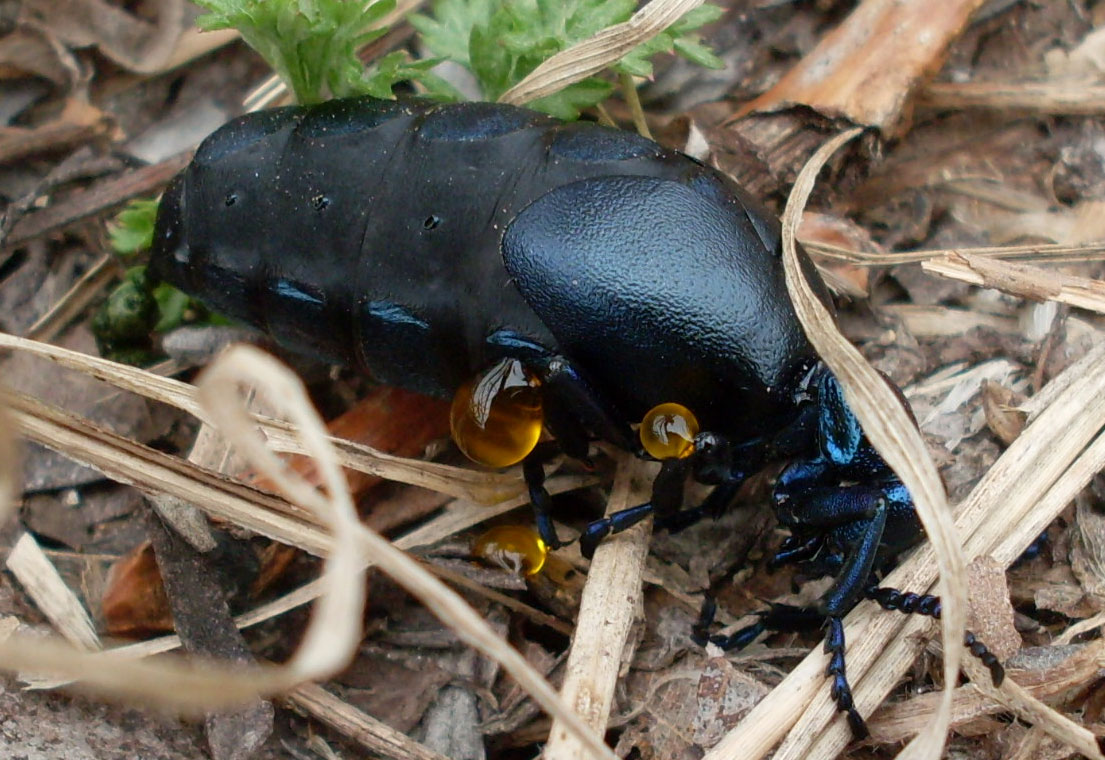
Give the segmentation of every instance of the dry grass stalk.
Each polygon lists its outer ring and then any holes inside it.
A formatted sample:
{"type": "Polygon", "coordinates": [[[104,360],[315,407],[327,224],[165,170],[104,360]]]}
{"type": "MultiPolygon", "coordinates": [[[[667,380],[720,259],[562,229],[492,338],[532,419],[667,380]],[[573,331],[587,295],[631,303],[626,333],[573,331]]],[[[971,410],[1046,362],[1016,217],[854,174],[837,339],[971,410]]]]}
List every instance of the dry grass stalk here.
{"type": "Polygon", "coordinates": [[[1019,329],[1017,320],[1011,317],[985,313],[967,309],[909,304],[886,304],[879,307],[877,312],[893,316],[913,337],[951,337],[960,336],[973,328],[984,327],[1007,333],[1016,333],[1019,329]]]}
{"type": "MultiPolygon", "coordinates": [[[[422,526],[411,531],[395,541],[396,546],[407,549],[430,545],[475,526],[492,518],[517,508],[530,505],[528,494],[522,494],[492,506],[485,505],[463,500],[457,500],[446,506],[442,513],[422,526]]],[[[597,476],[589,474],[556,475],[545,482],[550,494],[555,494],[595,485],[598,481],[597,476]]]]}
{"type": "MultiPolygon", "coordinates": [[[[601,734],[605,733],[628,641],[634,622],[641,614],[643,574],[651,533],[651,519],[646,521],[602,542],[596,551],[588,573],[571,648],[568,657],[561,695],[584,719],[589,726],[601,734]]],[[[612,493],[607,505],[606,515],[649,500],[649,476],[655,469],[631,456],[626,455],[621,458],[612,493]]],[[[572,760],[583,756],[584,748],[559,720],[554,722],[543,756],[546,760],[572,760]]]]}
{"type": "MultiPolygon", "coordinates": [[[[326,552],[330,536],[312,523],[303,523],[288,515],[290,504],[237,483],[196,465],[146,448],[102,430],[82,419],[28,398],[13,395],[8,399],[16,408],[16,416],[28,436],[59,452],[87,463],[121,482],[129,483],[157,498],[170,497],[201,505],[210,515],[320,556],[326,552]]],[[[411,548],[437,542],[463,529],[527,504],[529,497],[518,497],[490,508],[462,502],[458,507],[395,542],[401,548],[411,548]]],[[[317,582],[267,606],[270,617],[310,601],[320,595],[317,582]],[[311,593],[300,593],[310,586],[311,593]]],[[[592,474],[553,477],[546,483],[550,493],[555,494],[592,484],[595,479],[592,474]]],[[[519,603],[503,599],[506,603],[544,624],[549,624],[548,618],[519,603]]],[[[134,645],[135,656],[154,653],[143,649],[150,642],[134,645]]],[[[501,596],[480,587],[478,591],[486,596],[501,596]]],[[[251,619],[250,625],[267,618],[251,619]]]]}
{"type": "Polygon", "coordinates": [[[555,93],[567,86],[600,72],[617,61],[633,48],[650,39],[702,4],[703,0],[651,0],[627,21],[604,29],[588,39],[556,54],[543,62],[520,82],[509,89],[499,98],[499,102],[520,105],[555,93]]]}
{"type": "MultiPolygon", "coordinates": [[[[1098,640],[1089,643],[1054,666],[1041,670],[1011,671],[1011,676],[1037,699],[1047,699],[1081,687],[1093,680],[1105,661],[1105,643],[1098,640]]],[[[905,740],[931,719],[938,694],[926,693],[881,710],[870,724],[873,739],[880,744],[892,743],[905,740]]],[[[963,723],[998,712],[1005,712],[1008,708],[1001,702],[987,695],[972,682],[956,689],[953,708],[953,725],[963,723]]]]}
{"type": "MultiPolygon", "coordinates": [[[[96,469],[118,482],[129,484],[148,494],[169,494],[194,504],[211,516],[320,556],[330,551],[330,535],[313,522],[308,522],[299,517],[301,511],[282,499],[256,490],[209,470],[141,445],[98,427],[80,417],[19,394],[9,393],[6,398],[19,430],[28,438],[96,469]]],[[[479,507],[469,504],[467,524],[474,524],[528,503],[528,497],[517,497],[494,507],[479,507]]],[[[450,517],[445,528],[435,522],[417,533],[418,541],[426,543],[452,535],[458,523],[455,517],[450,517]]],[[[548,486],[551,493],[558,493],[593,482],[592,476],[563,476],[550,479],[548,486]]]]}
{"type": "Polygon", "coordinates": [[[929,83],[919,94],[918,105],[945,110],[962,110],[972,108],[1024,111],[1039,114],[1072,115],[1097,115],[1105,112],[1105,85],[1088,80],[1052,80],[1035,82],[964,82],[960,83],[942,82],[929,83]]]}
{"type": "Polygon", "coordinates": [[[318,527],[292,515],[294,509],[282,499],[265,494],[226,478],[220,474],[153,450],[91,424],[79,417],[21,395],[7,393],[6,401],[13,413],[17,428],[26,437],[98,470],[112,479],[135,487],[147,494],[168,493],[195,504],[210,515],[320,556],[332,550],[330,536],[318,527]]]}
{"type": "MultiPolygon", "coordinates": [[[[486,507],[464,502],[456,502],[446,512],[415,531],[396,540],[394,544],[398,549],[407,550],[436,543],[480,522],[488,520],[529,503],[528,496],[522,496],[492,507],[486,507]]],[[[235,624],[240,628],[246,628],[274,618],[313,601],[325,591],[322,579],[315,579],[276,599],[261,605],[236,617],[235,624]]],[[[138,659],[175,650],[182,645],[177,636],[171,635],[105,650],[104,655],[126,659],[138,659]]],[[[593,476],[573,476],[552,477],[545,485],[552,495],[594,484],[593,476]]],[[[51,688],[62,685],[55,679],[32,681],[34,688],[51,688]]],[[[366,567],[374,566],[374,562],[367,560],[366,567]]]]}
{"type": "Polygon", "coordinates": [[[89,268],[59,300],[27,329],[26,336],[30,339],[42,341],[51,341],[99,295],[120,273],[120,267],[117,259],[109,254],[105,254],[89,268]]]}
{"type": "Polygon", "coordinates": [[[1012,749],[1007,756],[1007,760],[1033,760],[1040,756],[1039,751],[1044,738],[1046,738],[1046,733],[1037,727],[1031,727],[1021,739],[1012,749]]]}
{"type": "Polygon", "coordinates": [[[1054,646],[1061,646],[1071,644],[1074,638],[1099,628],[1105,625],[1105,612],[1101,612],[1091,617],[1079,621],[1073,624],[1066,629],[1058,636],[1054,638],[1052,642],[1054,646]]]}
{"type": "Polygon", "coordinates": [[[1100,313],[1105,313],[1105,282],[1062,273],[1024,264],[997,261],[984,257],[972,256],[960,253],[952,253],[941,258],[923,262],[921,267],[927,272],[978,286],[992,288],[1033,301],[1053,301],[1100,313]]]}
{"type": "MultiPolygon", "coordinates": [[[[217,543],[208,520],[197,507],[179,498],[164,494],[158,494],[149,498],[152,506],[173,531],[198,551],[206,553],[216,549],[217,543]]],[[[203,424],[197,433],[187,460],[199,466],[214,470],[226,475],[233,475],[228,466],[232,458],[229,446],[213,427],[203,424]]]]}
{"type": "Polygon", "coordinates": [[[6,561],[6,567],[15,576],[31,599],[59,633],[74,646],[84,651],[94,652],[101,648],[100,641],[90,617],[78,598],[66,584],[53,564],[30,533],[24,533],[16,542],[6,561]]]}
{"type": "MultiPolygon", "coordinates": [[[[355,651],[360,635],[360,608],[364,593],[364,577],[361,568],[361,546],[349,526],[359,524],[348,493],[338,493],[344,482],[331,455],[330,466],[322,468],[331,497],[325,497],[305,483],[294,483],[276,473],[276,481],[293,493],[334,529],[333,551],[325,565],[323,580],[326,590],[305,633],[304,642],[287,664],[278,668],[262,667],[239,669],[200,664],[130,662],[95,654],[88,654],[58,643],[14,635],[0,643],[0,662],[4,667],[36,671],[58,677],[79,678],[83,683],[119,697],[152,701],[198,712],[252,700],[258,695],[284,692],[302,682],[328,676],[343,667],[355,651]]],[[[309,430],[304,434],[310,447],[325,451],[325,431],[308,406],[301,386],[297,397],[295,382],[286,371],[282,377],[269,368],[266,388],[281,383],[282,401],[292,407],[291,415],[309,430]]],[[[251,421],[243,416],[246,429],[256,435],[251,421]]],[[[227,393],[214,406],[218,409],[231,394],[227,393]]]]}
{"type": "Polygon", "coordinates": [[[19,455],[16,438],[16,430],[13,420],[4,403],[0,402],[0,523],[6,522],[13,510],[22,488],[22,482],[19,472],[19,455]]]}
{"type": "Polygon", "coordinates": [[[204,373],[196,394],[230,441],[290,500],[309,509],[329,526],[331,546],[323,576],[337,579],[315,605],[311,622],[327,620],[327,627],[311,624],[288,666],[296,671],[332,673],[342,669],[354,655],[361,637],[360,613],[367,587],[356,534],[361,524],[342,473],[329,445],[324,425],[309,402],[304,385],[291,371],[257,349],[238,347],[227,352],[204,373]],[[316,458],[318,474],[325,493],[290,470],[268,447],[237,391],[237,385],[250,382],[262,397],[280,409],[298,426],[304,443],[316,458]]]}
{"type": "Polygon", "coordinates": [[[405,760],[449,760],[442,755],[411,739],[406,735],[343,701],[316,685],[308,684],[296,688],[284,699],[291,707],[308,715],[356,742],[370,752],[389,758],[401,758],[405,760]]]}
{"type": "Polygon", "coordinates": [[[1089,758],[1103,758],[1101,749],[1093,732],[1031,695],[1028,691],[1012,680],[998,689],[989,682],[987,668],[973,658],[967,658],[964,662],[964,668],[970,678],[985,692],[1003,704],[1018,717],[1089,758]]]}
{"type": "MultiPolygon", "coordinates": [[[[521,493],[524,487],[518,472],[502,473],[486,472],[393,456],[343,439],[328,437],[330,444],[336,448],[340,466],[388,479],[433,490],[456,497],[492,505],[521,493]]],[[[215,422],[196,400],[194,386],[130,366],[51,345],[0,333],[0,347],[24,351],[150,399],[166,403],[189,413],[209,426],[215,422]]],[[[292,427],[285,422],[260,415],[253,415],[254,422],[263,429],[272,447],[283,453],[307,453],[292,427]]]]}
{"type": "Polygon", "coordinates": [[[861,266],[880,267],[920,262],[955,254],[971,256],[983,256],[999,259],[1013,259],[1036,263],[1066,263],[1105,260],[1105,243],[1100,242],[1077,245],[1055,244],[994,246],[971,248],[937,249],[880,253],[853,250],[816,241],[799,240],[807,251],[816,257],[849,263],[861,266]]]}

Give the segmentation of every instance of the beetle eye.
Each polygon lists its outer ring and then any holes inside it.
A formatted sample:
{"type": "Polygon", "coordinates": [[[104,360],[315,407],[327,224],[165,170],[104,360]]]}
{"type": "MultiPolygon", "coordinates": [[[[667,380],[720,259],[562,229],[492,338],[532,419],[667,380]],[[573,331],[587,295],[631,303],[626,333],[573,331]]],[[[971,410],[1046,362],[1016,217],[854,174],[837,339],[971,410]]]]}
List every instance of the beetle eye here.
{"type": "Polygon", "coordinates": [[[500,525],[492,528],[478,537],[473,545],[473,554],[488,562],[520,574],[535,575],[543,568],[548,551],[548,547],[533,528],[521,525],[500,525]]]}
{"type": "Polygon", "coordinates": [[[650,455],[659,460],[688,457],[694,450],[694,439],[699,431],[699,425],[695,416],[688,408],[676,403],[663,403],[652,408],[645,416],[639,428],[639,434],[642,445],[650,455]]]}
{"type": "Polygon", "coordinates": [[[535,378],[526,371],[517,359],[504,359],[457,390],[452,403],[450,419],[452,436],[460,449],[475,462],[492,467],[505,467],[519,462],[533,450],[541,434],[543,419],[539,385],[535,378]]]}

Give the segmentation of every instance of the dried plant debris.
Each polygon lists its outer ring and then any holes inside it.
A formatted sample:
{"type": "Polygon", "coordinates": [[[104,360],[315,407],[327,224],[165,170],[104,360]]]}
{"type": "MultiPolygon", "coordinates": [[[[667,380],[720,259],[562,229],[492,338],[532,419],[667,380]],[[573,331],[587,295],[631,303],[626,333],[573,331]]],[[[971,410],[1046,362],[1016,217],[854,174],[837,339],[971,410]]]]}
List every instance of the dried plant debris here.
{"type": "MultiPolygon", "coordinates": [[[[727,632],[756,621],[768,604],[816,601],[827,582],[767,566],[784,539],[767,500],[777,471],[762,472],[742,487],[736,508],[675,535],[627,532],[587,562],[574,545],[549,555],[540,574],[518,577],[480,565],[474,549],[487,525],[533,524],[520,475],[475,471],[450,447],[445,406],[316,364],[309,381],[338,449],[315,460],[289,424],[261,414],[243,427],[261,431],[303,482],[235,464],[214,426],[230,414],[203,409],[191,380],[240,327],[187,328],[163,337],[167,378],[100,359],[87,325],[123,268],[108,251],[105,216],[132,198],[158,194],[206,133],[237,113],[272,72],[245,48],[225,45],[235,34],[199,34],[191,7],[176,0],[27,2],[0,26],[0,503],[15,489],[17,514],[0,529],[0,655],[40,669],[4,678],[0,691],[7,755],[125,758],[372,756],[425,760],[532,757],[745,758],[893,758],[917,735],[931,735],[906,755],[935,757],[942,699],[950,706],[945,754],[967,759],[1099,757],[1105,730],[1105,438],[1105,148],[1105,7],[1101,2],[738,2],[701,30],[726,67],[712,71],[658,58],[642,100],[618,94],[590,117],[646,126],[664,142],[726,170],[778,212],[811,154],[850,125],[870,128],[821,173],[797,234],[835,294],[836,322],[871,364],[902,388],[921,432],[909,466],[932,460],[932,494],[945,493],[965,548],[968,625],[1005,663],[1009,676],[999,691],[963,652],[966,677],[948,679],[938,625],[860,605],[847,619],[849,675],[872,738],[852,744],[824,686],[820,632],[765,634],[739,653],[701,647],[690,638],[705,591],[715,596],[727,632]],[[357,495],[361,522],[420,559],[395,582],[372,569],[363,592],[318,579],[324,556],[353,571],[391,555],[346,512],[334,536],[320,494],[344,500],[343,482],[357,495]],[[224,665],[194,672],[145,660],[181,647],[239,663],[243,674],[227,679],[224,665]],[[131,700],[118,708],[59,685],[80,674],[98,679],[131,700]],[[344,606],[327,633],[307,632],[308,661],[298,648],[316,599],[344,606]],[[188,723],[142,705],[153,699],[189,703],[188,723]],[[289,662],[322,681],[305,684],[267,662],[289,662]],[[447,595],[422,574],[427,568],[458,592],[447,595]]],[[[649,473],[597,446],[591,471],[560,461],[548,479],[560,536],[573,535],[605,510],[648,500],[649,473]]],[[[653,35],[698,0],[651,1],[630,20],[555,56],[503,96],[512,102],[563,90],[653,35]]],[[[936,559],[928,547],[904,557],[886,583],[935,594],[936,559]]],[[[412,28],[399,24],[369,51],[418,56],[412,28]]],[[[440,5],[471,10],[481,3],[451,0],[440,5]]],[[[689,503],[709,491],[689,486],[689,503]]]]}

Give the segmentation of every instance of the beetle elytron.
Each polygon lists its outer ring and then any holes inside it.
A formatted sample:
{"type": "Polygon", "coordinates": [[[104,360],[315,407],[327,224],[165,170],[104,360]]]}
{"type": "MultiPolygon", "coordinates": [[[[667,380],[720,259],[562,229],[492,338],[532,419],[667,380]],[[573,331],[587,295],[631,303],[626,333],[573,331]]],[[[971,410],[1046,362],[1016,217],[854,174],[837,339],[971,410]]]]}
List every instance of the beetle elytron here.
{"type": "MultiPolygon", "coordinates": [[[[531,111],[503,105],[384,101],[366,98],[279,109],[240,117],[211,135],[166,192],[159,212],[150,271],[224,313],[262,328],[293,349],[364,369],[383,383],[454,399],[453,436],[470,457],[497,467],[521,461],[543,540],[556,547],[542,464],[559,450],[582,460],[595,437],[663,462],[649,502],[591,524],[580,541],[588,554],[602,538],[653,514],[659,527],[674,530],[728,507],[744,479],[771,461],[789,460],[772,493],[778,517],[792,532],[776,560],[809,563],[837,578],[814,611],[774,607],[757,627],[717,642],[739,646],[764,629],[826,622],[833,695],[858,737],[866,733],[845,676],[842,616],[865,595],[890,608],[939,616],[939,600],[877,588],[874,574],[921,536],[910,495],[863,435],[834,378],[809,345],[786,292],[777,224],[729,179],[699,162],[633,134],[586,124],[565,124],[531,111]],[[703,505],[681,510],[683,484],[688,475],[716,487],[703,505]],[[556,443],[537,443],[543,427],[556,443]],[[631,428],[641,421],[640,443],[631,428]]],[[[968,642],[1000,681],[997,660],[972,638],[968,642]]],[[[825,292],[811,265],[803,259],[807,276],[825,292]]],[[[697,630],[705,637],[706,613],[697,630]]]]}

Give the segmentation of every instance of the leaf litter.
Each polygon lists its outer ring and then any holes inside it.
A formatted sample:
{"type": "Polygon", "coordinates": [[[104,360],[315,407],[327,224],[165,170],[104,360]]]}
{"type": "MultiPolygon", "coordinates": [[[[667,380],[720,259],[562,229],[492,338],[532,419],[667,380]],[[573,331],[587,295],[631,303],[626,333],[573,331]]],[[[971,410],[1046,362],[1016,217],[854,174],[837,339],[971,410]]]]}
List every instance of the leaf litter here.
{"type": "MultiPolygon", "coordinates": [[[[764,526],[754,542],[697,567],[662,535],[651,541],[662,562],[640,556],[644,595],[621,594],[624,646],[605,640],[603,656],[580,668],[599,646],[579,636],[567,667],[555,665],[565,643],[521,621],[535,619],[521,607],[509,612],[511,639],[571,694],[602,694],[598,711],[584,715],[592,729],[615,728],[618,752],[650,757],[756,757],[777,745],[782,757],[893,756],[899,744],[926,730],[941,734],[938,703],[950,710],[949,750],[967,757],[1099,754],[1093,738],[1102,734],[1100,525],[1101,488],[1093,486],[1104,453],[1099,303],[1102,246],[1099,209],[1105,189],[1100,129],[1100,8],[1080,4],[960,3],[937,18],[909,17],[904,42],[883,35],[850,38],[865,17],[895,22],[893,4],[867,0],[855,12],[751,6],[719,22],[756,26],[759,52],[745,39],[727,43],[761,68],[735,72],[728,91],[737,101],[773,103],[772,109],[698,107],[684,113],[718,156],[760,156],[728,167],[777,202],[832,125],[788,104],[880,129],[898,140],[878,146],[869,138],[829,164],[835,180],[815,185],[812,206],[828,222],[848,223],[867,236],[841,235],[833,223],[803,229],[802,242],[856,303],[844,305],[840,320],[873,364],[890,372],[916,404],[928,451],[942,471],[967,557],[973,627],[1009,657],[1011,685],[995,693],[966,661],[971,680],[952,687],[928,649],[946,650],[924,622],[858,607],[849,618],[849,664],[859,704],[873,708],[871,743],[855,749],[820,684],[818,651],[794,666],[817,641],[777,635],[740,653],[710,659],[686,639],[701,585],[742,567],[735,584],[719,585],[727,623],[793,591],[797,578],[766,575],[762,566],[778,537],[750,506],[737,525],[764,526]],[[804,56],[806,67],[829,75],[795,88],[780,76],[804,56]],[[868,62],[839,80],[830,43],[868,62]],[[998,578],[1045,529],[1049,540],[1038,553],[998,578]],[[804,679],[815,706],[807,707],[788,686],[804,679]],[[896,67],[893,45],[911,51],[911,67],[896,67]]],[[[83,421],[86,410],[44,406],[45,392],[32,386],[11,402],[16,421],[0,427],[0,489],[20,497],[10,436],[13,427],[150,494],[169,492],[217,515],[234,535],[259,535],[325,555],[334,543],[308,510],[233,484],[212,470],[162,456],[83,421]]],[[[388,584],[373,579],[367,628],[388,657],[436,663],[467,683],[459,705],[500,733],[486,736],[489,757],[545,741],[558,731],[500,678],[490,660],[458,656],[456,637],[435,638],[423,623],[396,637],[416,609],[388,584]]],[[[19,533],[6,533],[27,588],[23,603],[3,596],[8,652],[43,619],[90,647],[86,619],[99,620],[98,597],[87,595],[87,570],[107,563],[92,556],[77,564],[50,546],[14,551],[19,533]]],[[[414,464],[342,443],[341,464],[446,490],[456,501],[400,544],[407,548],[443,541],[506,509],[523,505],[516,476],[484,476],[444,465],[414,464]],[[513,496],[497,510],[480,505],[513,496]]],[[[21,219],[5,218],[10,245],[0,257],[0,297],[36,254],[94,247],[95,235],[77,234],[88,217],[119,203],[136,182],[89,187],[47,186],[21,219]]],[[[355,707],[356,690],[387,688],[370,677],[359,686],[297,687],[286,699],[348,741],[393,757],[441,757],[355,707]]],[[[96,111],[38,114],[7,133],[10,156],[27,157],[41,177],[76,144],[112,138],[96,111]]],[[[261,602],[247,593],[237,622],[261,627],[246,640],[267,656],[287,655],[297,620],[263,622],[316,598],[322,584],[308,579],[261,602]]],[[[201,416],[190,387],[5,338],[12,358],[40,354],[201,416]]],[[[934,554],[926,547],[910,555],[887,581],[920,593],[936,580],[934,554]]],[[[38,512],[61,511],[91,485],[58,481],[21,497],[52,497],[38,512]]],[[[161,412],[158,446],[183,451],[196,422],[161,412]]],[[[419,737],[439,686],[430,686],[400,720],[419,737]]],[[[79,88],[69,56],[35,66],[62,87],[79,88]]],[[[280,451],[301,450],[286,424],[255,417],[280,451]]],[[[180,644],[170,637],[122,648],[132,658],[180,644]]],[[[159,686],[176,697],[195,674],[173,673],[159,686]]],[[[594,475],[558,474],[564,490],[595,483],[594,475]]],[[[168,91],[168,82],[154,77],[143,96],[151,104],[168,91]]],[[[722,543],[721,526],[706,524],[694,540],[722,543]]],[[[173,171],[138,176],[137,185],[156,189],[173,171]]],[[[201,711],[230,696],[224,687],[197,700],[201,711]]],[[[564,576],[580,575],[586,564],[566,551],[564,576]]],[[[311,578],[312,562],[292,559],[292,577],[311,578]]],[[[600,564],[583,598],[612,578],[600,564]]],[[[60,648],[51,667],[67,662],[92,669],[60,648]]],[[[941,744],[930,736],[919,750],[936,757],[941,744]]],[[[459,714],[457,707],[426,720],[434,726],[459,714]]],[[[330,401],[360,384],[345,377],[330,401]]],[[[573,756],[559,737],[547,752],[573,756]]],[[[102,114],[119,104],[109,97],[95,101],[102,114]]],[[[229,681],[244,694],[249,675],[229,681]]],[[[37,533],[48,521],[24,516],[37,533]]],[[[0,187],[18,179],[10,164],[0,187]]],[[[55,530],[48,541],[77,542],[55,530]]],[[[491,603],[465,591],[485,612],[491,603]]],[[[22,695],[29,715],[36,696],[22,695]]],[[[36,659],[49,647],[36,639],[36,659]]]]}

